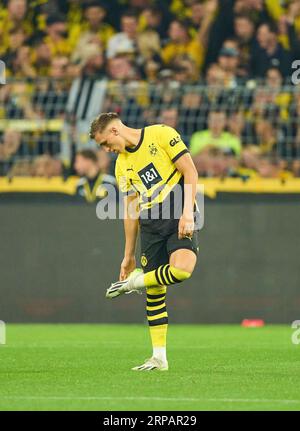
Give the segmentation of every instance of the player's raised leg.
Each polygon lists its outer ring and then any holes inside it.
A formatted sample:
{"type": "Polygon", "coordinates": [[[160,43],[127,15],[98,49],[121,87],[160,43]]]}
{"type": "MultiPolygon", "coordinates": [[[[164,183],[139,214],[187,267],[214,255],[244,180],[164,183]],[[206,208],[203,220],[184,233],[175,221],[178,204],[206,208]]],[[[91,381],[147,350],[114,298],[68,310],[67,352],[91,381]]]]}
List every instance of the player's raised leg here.
{"type": "Polygon", "coordinates": [[[187,279],[191,276],[195,266],[197,258],[196,254],[192,250],[186,249],[178,249],[171,254],[169,264],[161,265],[154,270],[146,273],[137,273],[129,277],[123,281],[119,281],[112,284],[108,290],[106,296],[111,298],[127,292],[143,290],[145,288],[152,287],[174,285],[172,284],[180,283],[187,279]]]}

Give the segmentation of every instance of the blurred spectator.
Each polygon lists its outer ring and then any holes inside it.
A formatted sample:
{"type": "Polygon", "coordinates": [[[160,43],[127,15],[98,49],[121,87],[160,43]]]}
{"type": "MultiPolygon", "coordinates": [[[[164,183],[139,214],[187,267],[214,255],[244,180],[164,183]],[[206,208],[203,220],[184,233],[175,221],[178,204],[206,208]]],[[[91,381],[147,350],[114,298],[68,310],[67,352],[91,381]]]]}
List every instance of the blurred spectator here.
{"type": "MultiPolygon", "coordinates": [[[[12,49],[11,43],[13,38],[14,40],[13,33],[16,32],[20,36],[22,33],[22,41],[25,34],[26,37],[30,36],[33,30],[32,23],[30,23],[27,17],[28,8],[26,0],[8,0],[6,9],[1,7],[0,24],[0,55],[6,53],[10,49],[12,49]]],[[[20,46],[19,42],[14,41],[13,44],[18,46],[14,48],[16,48],[20,46]]]]}
{"type": "Polygon", "coordinates": [[[300,59],[300,0],[295,0],[290,2],[286,15],[282,15],[280,19],[283,21],[286,27],[286,31],[291,51],[292,60],[300,59]]]}
{"type": "Polygon", "coordinates": [[[50,178],[56,176],[61,176],[63,171],[61,162],[58,160],[50,156],[50,155],[45,154],[40,156],[39,156],[34,159],[32,168],[32,172],[33,176],[50,178]]]}
{"type": "Polygon", "coordinates": [[[36,91],[33,95],[32,99],[35,112],[42,118],[56,118],[63,117],[68,96],[68,83],[66,80],[66,73],[68,69],[69,61],[67,57],[61,56],[56,56],[52,58],[49,73],[49,75],[52,79],[48,81],[39,82],[36,88],[36,91]]]}
{"type": "MultiPolygon", "coordinates": [[[[80,60],[79,66],[80,74],[86,77],[97,79],[103,78],[106,74],[105,67],[105,61],[103,53],[96,44],[87,44],[80,60]]],[[[70,72],[70,67],[69,70],[70,72]]]]}
{"type": "Polygon", "coordinates": [[[179,126],[180,131],[183,137],[188,146],[190,137],[195,130],[204,128],[205,124],[206,111],[206,107],[203,101],[203,96],[200,91],[196,91],[192,86],[188,86],[190,87],[184,89],[180,105],[179,126]]]}
{"type": "Polygon", "coordinates": [[[143,71],[145,76],[145,78],[149,84],[152,84],[157,82],[158,80],[158,76],[160,69],[161,65],[159,60],[156,60],[152,58],[147,60],[146,61],[143,67],[143,71]]]}
{"type": "Polygon", "coordinates": [[[137,75],[136,69],[135,68],[133,62],[129,60],[126,56],[120,55],[117,56],[109,60],[107,72],[110,79],[115,80],[126,81],[136,79],[137,75]]]}
{"type": "Polygon", "coordinates": [[[253,99],[252,103],[249,107],[249,110],[247,114],[247,118],[250,122],[254,122],[263,119],[267,119],[271,121],[276,125],[280,122],[280,109],[276,103],[276,96],[273,95],[273,90],[268,88],[264,85],[258,86],[253,95],[253,99]]]}
{"type": "Polygon", "coordinates": [[[33,176],[34,173],[32,163],[28,160],[18,160],[13,163],[13,164],[11,168],[7,174],[7,176],[11,178],[19,176],[22,177],[33,176]]]}
{"type": "Polygon", "coordinates": [[[211,87],[222,87],[225,83],[225,72],[221,67],[219,64],[214,63],[212,64],[211,64],[207,70],[206,75],[206,84],[211,87]]]}
{"type": "Polygon", "coordinates": [[[139,31],[150,30],[155,31],[159,36],[162,41],[167,37],[167,31],[166,31],[168,24],[168,17],[163,13],[162,9],[158,6],[152,5],[154,6],[149,6],[144,9],[141,14],[139,18],[139,31]]]}
{"type": "Polygon", "coordinates": [[[218,64],[224,72],[224,83],[225,87],[229,88],[233,88],[237,86],[239,82],[238,76],[237,75],[239,63],[239,52],[234,48],[223,47],[219,54],[218,60],[218,64]]]}
{"type": "Polygon", "coordinates": [[[32,66],[34,69],[37,77],[45,77],[49,76],[50,67],[51,61],[51,51],[50,46],[46,43],[43,35],[40,34],[32,40],[32,49],[31,56],[32,66]]]}
{"type": "Polygon", "coordinates": [[[13,130],[11,129],[7,129],[4,133],[1,141],[0,142],[1,149],[0,160],[4,161],[9,160],[17,153],[20,147],[21,143],[21,133],[13,130]]]}
{"type": "Polygon", "coordinates": [[[15,156],[17,155],[21,145],[21,135],[20,133],[10,129],[7,129],[4,133],[0,142],[0,176],[7,175],[9,172],[14,161],[15,156]]]}
{"type": "Polygon", "coordinates": [[[237,137],[240,141],[241,142],[243,142],[244,135],[243,134],[245,130],[245,121],[244,114],[242,111],[232,112],[228,119],[228,131],[233,135],[237,137]]]}
{"type": "Polygon", "coordinates": [[[14,52],[24,44],[25,44],[28,39],[28,34],[26,34],[26,32],[23,27],[19,27],[15,29],[11,29],[9,33],[9,50],[13,52],[14,52]]]}
{"type": "Polygon", "coordinates": [[[258,161],[257,166],[257,171],[260,177],[265,178],[278,178],[280,175],[280,166],[278,161],[276,158],[274,159],[265,156],[261,156],[258,161]]]}
{"type": "Polygon", "coordinates": [[[254,176],[257,171],[257,168],[261,151],[259,147],[255,145],[247,145],[241,150],[240,165],[239,172],[241,175],[254,176]]]}
{"type": "Polygon", "coordinates": [[[289,114],[289,107],[291,100],[291,96],[287,88],[282,86],[282,77],[280,71],[275,68],[270,68],[267,72],[266,82],[262,85],[258,85],[253,95],[253,101],[250,107],[246,118],[251,121],[255,121],[261,119],[269,119],[273,125],[278,126],[282,123],[288,120],[289,114]]]}
{"type": "Polygon", "coordinates": [[[233,38],[226,38],[223,43],[222,48],[228,49],[232,49],[236,51],[239,55],[239,45],[237,39],[233,38]]]}
{"type": "Polygon", "coordinates": [[[149,29],[145,29],[144,31],[139,34],[137,40],[138,52],[141,57],[138,62],[144,62],[151,59],[160,59],[160,52],[161,48],[160,43],[160,39],[158,33],[153,30],[149,29]]]}
{"type": "Polygon", "coordinates": [[[238,168],[238,160],[233,155],[225,154],[222,150],[215,148],[211,148],[195,157],[194,162],[199,176],[208,177],[216,177],[235,176],[238,168]]]}
{"type": "Polygon", "coordinates": [[[196,35],[190,36],[188,28],[188,23],[178,19],[173,20],[170,24],[169,29],[169,35],[170,41],[166,44],[161,53],[163,61],[166,65],[170,65],[179,55],[185,54],[191,58],[195,63],[199,71],[204,64],[205,52],[208,42],[209,29],[213,21],[217,6],[217,0],[208,0],[205,4],[204,16],[200,27],[196,35]]]}
{"type": "Polygon", "coordinates": [[[264,154],[269,154],[272,150],[276,143],[276,129],[275,129],[270,121],[264,118],[263,118],[256,120],[255,129],[258,144],[263,155],[264,154]]]}
{"type": "MultiPolygon", "coordinates": [[[[228,89],[226,89],[225,84],[226,74],[225,70],[221,68],[219,64],[212,63],[207,70],[205,83],[206,85],[201,105],[202,111],[204,111],[206,118],[209,112],[209,111],[218,109],[223,110],[225,106],[230,105],[231,108],[235,109],[235,107],[229,104],[229,99],[228,89]]],[[[202,127],[206,126],[204,123],[202,127]]]]}
{"type": "Polygon", "coordinates": [[[138,24],[137,17],[135,13],[131,11],[127,11],[121,15],[121,32],[114,35],[108,40],[107,51],[107,58],[110,59],[114,57],[119,54],[136,54],[136,47],[138,31],[138,24]]]}
{"type": "Polygon", "coordinates": [[[270,16],[269,11],[274,5],[274,0],[268,1],[270,0],[237,0],[234,5],[234,14],[245,14],[249,15],[249,16],[256,26],[257,26],[263,22],[269,21],[271,17],[270,16]],[[271,4],[270,8],[268,7],[268,3],[271,4]]]}
{"type": "Polygon", "coordinates": [[[190,145],[190,151],[192,156],[195,157],[199,154],[204,151],[210,151],[213,147],[223,151],[224,153],[231,154],[239,155],[241,150],[241,144],[240,139],[228,132],[224,131],[226,124],[226,113],[219,111],[210,112],[208,119],[208,130],[196,132],[192,135],[190,145]]]}
{"type": "Polygon", "coordinates": [[[36,76],[36,72],[30,60],[30,47],[25,45],[24,45],[19,48],[18,49],[12,62],[11,68],[12,74],[14,78],[35,78],[36,76]]]}
{"type": "Polygon", "coordinates": [[[87,21],[82,24],[78,24],[75,31],[73,30],[71,38],[77,40],[76,46],[72,51],[72,62],[79,62],[84,55],[86,47],[90,45],[98,46],[98,52],[104,52],[107,46],[108,40],[113,36],[115,32],[112,26],[105,22],[104,21],[106,14],[106,9],[103,2],[94,1],[85,5],[84,6],[84,16],[87,21]],[[78,34],[74,35],[76,31],[78,34]]]}
{"type": "MultiPolygon", "coordinates": [[[[18,76],[23,76],[20,70],[16,69],[16,56],[18,52],[27,42],[28,36],[25,31],[23,27],[19,27],[18,29],[11,29],[8,34],[7,45],[5,52],[0,58],[5,62],[6,66],[6,77],[15,76],[18,74],[18,76]]],[[[0,30],[0,40],[4,38],[4,34],[1,35],[1,28],[0,30]]],[[[2,44],[4,41],[2,40],[2,44]]]]}
{"type": "Polygon", "coordinates": [[[248,15],[244,15],[236,15],[234,19],[234,30],[235,36],[237,40],[240,54],[239,71],[239,76],[246,76],[250,75],[250,69],[251,55],[254,48],[255,40],[255,27],[253,22],[248,15]]]}
{"type": "Polygon", "coordinates": [[[100,169],[104,167],[108,168],[106,163],[99,163],[99,156],[95,151],[88,149],[77,152],[75,160],[74,167],[78,175],[81,177],[77,185],[77,195],[85,198],[89,202],[94,202],[98,198],[106,197],[108,188],[106,186],[112,185],[110,186],[116,187],[116,181],[114,177],[105,173],[100,169]]]}
{"type": "Polygon", "coordinates": [[[0,94],[0,98],[5,107],[4,109],[5,117],[9,119],[35,119],[40,118],[38,114],[35,110],[31,99],[32,91],[32,87],[24,81],[16,81],[8,85],[6,85],[1,88],[0,94]]]}
{"type": "Polygon", "coordinates": [[[267,70],[266,77],[266,84],[269,89],[280,90],[282,85],[282,80],[283,82],[282,76],[278,68],[274,67],[271,67],[271,68],[267,70]]]}
{"type": "Polygon", "coordinates": [[[93,41],[97,42],[106,49],[107,44],[109,39],[113,36],[115,32],[112,26],[104,21],[106,16],[106,8],[103,2],[99,1],[93,1],[95,2],[90,2],[84,5],[84,17],[87,21],[86,26],[84,24],[82,29],[86,30],[85,33],[81,34],[81,38],[85,36],[86,37],[92,37],[93,41]]]}
{"type": "Polygon", "coordinates": [[[178,113],[178,109],[174,107],[175,108],[171,108],[163,110],[160,115],[159,120],[160,123],[169,126],[178,130],[178,121],[179,117],[178,113]]]}
{"type": "Polygon", "coordinates": [[[268,22],[260,25],[257,31],[257,40],[258,44],[252,53],[252,65],[251,69],[254,77],[265,77],[267,70],[271,67],[275,67],[279,69],[283,77],[288,77],[291,73],[291,59],[290,52],[286,50],[278,43],[277,39],[276,28],[268,22]]]}
{"type": "Polygon", "coordinates": [[[291,105],[290,110],[290,114],[291,124],[289,130],[287,130],[287,138],[292,137],[288,140],[292,139],[292,145],[291,145],[293,149],[292,156],[300,158],[300,120],[299,122],[300,116],[300,92],[298,88],[298,91],[295,91],[293,102],[291,105]]]}
{"type": "Polygon", "coordinates": [[[68,35],[66,19],[63,15],[59,14],[54,14],[56,15],[48,16],[46,23],[46,35],[44,39],[46,44],[49,46],[52,56],[70,56],[72,47],[68,39],[68,35]]]}
{"type": "Polygon", "coordinates": [[[273,67],[268,69],[266,75],[266,86],[270,92],[269,107],[272,104],[279,109],[280,117],[283,121],[288,119],[288,108],[291,101],[291,95],[283,85],[283,78],[278,68],[273,67]]]}
{"type": "Polygon", "coordinates": [[[292,172],[295,177],[299,178],[300,176],[300,159],[296,159],[298,160],[293,160],[292,165],[292,172]]]}
{"type": "Polygon", "coordinates": [[[174,80],[175,80],[182,83],[183,84],[190,84],[195,83],[199,80],[199,76],[198,72],[197,67],[194,61],[187,56],[185,54],[184,56],[178,57],[172,69],[173,69],[174,75],[173,74],[174,80]]]}
{"type": "Polygon", "coordinates": [[[67,56],[58,56],[58,55],[52,57],[49,75],[52,78],[57,79],[61,79],[66,77],[66,72],[69,62],[69,61],[67,56]]]}

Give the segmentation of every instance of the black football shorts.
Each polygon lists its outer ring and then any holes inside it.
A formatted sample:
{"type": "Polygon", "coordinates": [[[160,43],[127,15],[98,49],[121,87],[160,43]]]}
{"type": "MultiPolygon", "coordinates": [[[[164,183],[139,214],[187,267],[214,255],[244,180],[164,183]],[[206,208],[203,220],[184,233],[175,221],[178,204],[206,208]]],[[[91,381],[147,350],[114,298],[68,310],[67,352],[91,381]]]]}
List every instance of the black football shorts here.
{"type": "Polygon", "coordinates": [[[188,249],[193,251],[197,256],[199,251],[199,231],[194,231],[192,238],[188,238],[178,239],[178,219],[176,224],[173,219],[171,223],[165,220],[160,220],[153,224],[154,229],[151,229],[151,224],[145,226],[141,225],[140,229],[141,245],[141,265],[145,273],[153,270],[162,265],[169,263],[169,258],[172,252],[179,249],[188,249]],[[158,223],[160,223],[159,229],[155,228],[158,223]]]}

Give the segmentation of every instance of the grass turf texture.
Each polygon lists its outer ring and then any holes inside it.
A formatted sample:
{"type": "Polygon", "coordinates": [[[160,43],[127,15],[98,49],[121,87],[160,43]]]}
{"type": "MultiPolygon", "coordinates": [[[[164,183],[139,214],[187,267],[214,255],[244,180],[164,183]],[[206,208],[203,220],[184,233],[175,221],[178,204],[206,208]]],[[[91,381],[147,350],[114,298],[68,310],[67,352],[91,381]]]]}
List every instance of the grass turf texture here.
{"type": "Polygon", "coordinates": [[[129,369],[150,356],[150,341],[146,325],[18,325],[8,324],[7,329],[7,344],[0,347],[0,410],[193,410],[300,410],[300,345],[293,345],[291,341],[292,329],[287,326],[267,326],[263,328],[246,328],[228,325],[170,325],[168,336],[168,355],[170,370],[166,372],[134,372],[129,369]]]}

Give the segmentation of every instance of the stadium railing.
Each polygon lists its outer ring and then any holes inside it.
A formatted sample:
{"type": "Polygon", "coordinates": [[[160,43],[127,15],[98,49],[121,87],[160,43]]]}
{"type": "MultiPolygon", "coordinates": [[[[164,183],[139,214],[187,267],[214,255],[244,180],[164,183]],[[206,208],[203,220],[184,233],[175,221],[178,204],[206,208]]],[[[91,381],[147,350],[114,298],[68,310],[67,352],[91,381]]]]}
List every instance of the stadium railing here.
{"type": "Polygon", "coordinates": [[[8,174],[12,165],[21,160],[31,160],[42,154],[49,154],[60,158],[66,165],[71,163],[73,150],[96,145],[88,139],[89,122],[100,112],[111,111],[119,112],[124,122],[133,127],[141,127],[159,122],[166,123],[178,129],[188,146],[192,134],[207,128],[208,113],[212,111],[224,111],[227,116],[227,129],[240,137],[243,146],[248,145],[260,146],[267,154],[271,153],[283,159],[289,161],[300,157],[300,92],[298,87],[290,85],[270,87],[261,83],[250,82],[244,86],[225,87],[200,84],[194,85],[184,85],[176,81],[164,80],[154,85],[141,81],[122,83],[116,81],[84,79],[79,78],[72,82],[43,79],[35,81],[8,80],[6,85],[0,86],[0,175],[8,174]]]}

